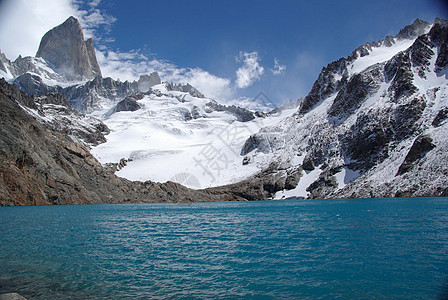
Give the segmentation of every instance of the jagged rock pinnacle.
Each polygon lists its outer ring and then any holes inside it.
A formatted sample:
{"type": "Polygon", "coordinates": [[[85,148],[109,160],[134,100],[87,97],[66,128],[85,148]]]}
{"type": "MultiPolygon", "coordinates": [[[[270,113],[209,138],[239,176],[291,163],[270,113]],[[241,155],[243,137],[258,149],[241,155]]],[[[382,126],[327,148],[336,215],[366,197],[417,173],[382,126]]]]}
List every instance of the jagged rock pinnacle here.
{"type": "Polygon", "coordinates": [[[80,23],[75,17],[69,17],[65,22],[47,32],[42,39],[38,50],[36,56],[44,59],[61,74],[65,75],[68,80],[78,80],[91,79],[98,75],[102,75],[96,58],[92,39],[85,41],[80,23]]]}
{"type": "Polygon", "coordinates": [[[147,92],[153,86],[161,83],[161,80],[157,72],[153,72],[149,75],[141,75],[138,81],[138,87],[139,91],[143,92],[147,92]]]}

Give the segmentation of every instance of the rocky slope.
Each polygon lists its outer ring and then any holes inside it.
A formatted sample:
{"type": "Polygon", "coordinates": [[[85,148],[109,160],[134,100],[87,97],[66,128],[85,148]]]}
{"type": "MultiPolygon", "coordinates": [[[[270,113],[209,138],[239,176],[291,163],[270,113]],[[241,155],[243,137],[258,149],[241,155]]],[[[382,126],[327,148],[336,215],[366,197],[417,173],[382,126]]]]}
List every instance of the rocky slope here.
{"type": "Polygon", "coordinates": [[[109,128],[102,122],[96,118],[88,117],[79,113],[70,106],[63,94],[51,93],[44,96],[34,98],[34,103],[22,107],[25,111],[35,118],[39,122],[54,130],[64,134],[67,138],[88,148],[95,146],[106,141],[105,135],[109,134],[110,132],[109,128]]]}
{"type": "Polygon", "coordinates": [[[255,162],[266,156],[277,162],[276,173],[281,174],[301,167],[301,179],[292,191],[278,192],[276,198],[292,195],[312,198],[353,197],[434,196],[448,195],[448,123],[446,117],[448,102],[447,58],[448,36],[448,22],[437,18],[432,25],[417,19],[412,25],[406,27],[397,35],[376,43],[368,43],[355,50],[350,56],[331,63],[322,70],[311,91],[305,98],[297,113],[290,118],[274,126],[264,128],[247,140],[241,152],[255,162]]]}

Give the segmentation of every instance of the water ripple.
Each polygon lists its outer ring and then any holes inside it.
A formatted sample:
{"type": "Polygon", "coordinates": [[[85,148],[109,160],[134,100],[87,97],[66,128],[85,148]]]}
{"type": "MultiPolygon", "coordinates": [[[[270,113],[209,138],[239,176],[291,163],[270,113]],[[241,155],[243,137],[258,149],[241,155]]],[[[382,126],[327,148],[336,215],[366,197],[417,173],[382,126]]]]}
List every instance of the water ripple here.
{"type": "Polygon", "coordinates": [[[448,250],[448,198],[426,198],[422,199],[374,199],[293,201],[234,203],[63,206],[0,208],[0,224],[2,231],[0,238],[0,292],[16,291],[32,299],[172,299],[185,298],[214,299],[361,298],[414,298],[433,299],[442,293],[447,274],[448,250]]]}

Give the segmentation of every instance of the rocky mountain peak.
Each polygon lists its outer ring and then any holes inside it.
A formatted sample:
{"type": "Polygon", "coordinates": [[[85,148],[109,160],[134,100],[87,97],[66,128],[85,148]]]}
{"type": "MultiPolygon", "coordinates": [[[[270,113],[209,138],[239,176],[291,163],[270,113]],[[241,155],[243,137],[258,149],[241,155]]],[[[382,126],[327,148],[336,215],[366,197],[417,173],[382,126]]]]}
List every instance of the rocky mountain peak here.
{"type": "Polygon", "coordinates": [[[412,39],[417,37],[426,33],[427,29],[432,25],[420,19],[416,19],[413,23],[413,24],[406,26],[402,29],[400,31],[396,37],[399,40],[408,39],[412,39]]]}
{"type": "Polygon", "coordinates": [[[157,72],[153,72],[149,75],[141,75],[138,81],[138,90],[141,92],[145,92],[149,91],[152,86],[156,85],[161,83],[161,80],[157,72]]]}
{"type": "Polygon", "coordinates": [[[36,57],[42,57],[48,63],[58,72],[64,75],[69,80],[80,80],[91,79],[98,75],[101,76],[101,72],[96,58],[92,39],[85,41],[81,26],[78,20],[73,17],[69,17],[65,22],[47,32],[42,39],[37,52],[36,57]]]}

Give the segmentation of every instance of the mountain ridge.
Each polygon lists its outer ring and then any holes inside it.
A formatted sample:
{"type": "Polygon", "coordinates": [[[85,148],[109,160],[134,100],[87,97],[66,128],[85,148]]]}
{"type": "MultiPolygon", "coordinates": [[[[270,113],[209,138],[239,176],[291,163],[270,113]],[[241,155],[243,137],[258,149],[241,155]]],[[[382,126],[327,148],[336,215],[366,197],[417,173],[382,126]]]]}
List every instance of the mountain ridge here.
{"type": "MultiPolygon", "coordinates": [[[[242,154],[254,157],[268,153],[276,160],[292,167],[303,166],[306,186],[300,185],[294,191],[302,196],[311,198],[352,197],[436,196],[447,195],[447,143],[442,133],[448,125],[434,120],[445,111],[448,103],[446,92],[448,88],[446,55],[448,28],[446,20],[437,19],[429,28],[424,21],[414,21],[414,26],[406,27],[392,40],[388,38],[374,45],[369,43],[364,54],[357,50],[350,56],[331,63],[323,69],[297,114],[276,126],[264,128],[248,140],[246,146],[252,145],[242,154]],[[416,151],[421,149],[420,155],[414,155],[415,159],[410,161],[408,154],[416,151]],[[435,146],[424,150],[419,141],[435,146]],[[299,156],[296,163],[288,163],[289,158],[299,156]],[[289,145],[284,149],[279,145],[289,145]],[[422,35],[414,36],[424,31],[422,35]],[[392,43],[386,45],[387,40],[392,43]]],[[[295,192],[282,191],[276,197],[288,195],[295,192]]]]}
{"type": "MultiPolygon", "coordinates": [[[[42,126],[45,130],[36,130],[41,134],[49,130],[64,139],[61,153],[67,160],[45,162],[56,169],[71,169],[90,164],[86,176],[93,182],[101,181],[118,199],[104,201],[88,181],[76,186],[77,177],[69,174],[70,187],[82,190],[84,184],[97,202],[195,201],[195,196],[207,201],[276,199],[292,197],[327,198],[426,196],[448,196],[448,139],[448,69],[448,22],[437,18],[432,25],[419,19],[405,27],[394,37],[388,36],[382,41],[361,45],[348,56],[330,63],[322,69],[310,92],[297,108],[290,107],[265,114],[246,110],[235,106],[226,106],[209,99],[189,84],[162,83],[157,73],[142,76],[137,82],[123,82],[97,76],[88,81],[67,83],[65,76],[54,71],[44,58],[20,57],[13,63],[0,53],[0,70],[14,77],[14,84],[22,90],[41,97],[34,98],[15,92],[9,97],[23,105],[9,110],[11,115],[20,114],[14,110],[21,109],[42,125],[36,125],[30,121],[15,123],[17,128],[25,128],[26,134],[36,139],[25,123],[30,123],[31,128],[42,126]],[[143,165],[166,172],[168,162],[174,168],[163,184],[142,180],[133,182],[116,176],[135,176],[143,165]],[[178,183],[193,185],[207,177],[216,187],[191,191],[178,183]],[[106,123],[84,119],[70,110],[67,103],[81,113],[92,112],[106,123]],[[159,149],[150,148],[157,144],[159,135],[171,142],[159,149]],[[195,167],[180,168],[179,163],[189,163],[195,167]],[[217,155],[209,161],[211,150],[217,155]],[[218,164],[224,164],[227,169],[220,169],[218,164]],[[225,146],[217,149],[217,141],[225,146]],[[92,147],[93,157],[87,147],[92,147]]],[[[37,167],[32,153],[25,151],[22,158],[11,155],[2,165],[12,167],[1,171],[19,175],[17,168],[24,174],[34,173],[37,167]]],[[[73,200],[56,201],[54,189],[43,191],[33,187],[27,192],[43,194],[42,203],[69,203],[73,200]]],[[[17,200],[9,184],[3,184],[4,203],[33,204],[17,200]]],[[[84,45],[92,51],[94,44],[83,40],[84,45]]],[[[15,183],[24,191],[26,183],[15,183]]],[[[42,148],[41,144],[32,144],[33,149],[42,148]]],[[[22,136],[17,143],[26,143],[22,136]]],[[[6,85],[2,83],[4,90],[11,90],[6,85]]],[[[62,194],[69,191],[61,186],[62,194]]]]}

